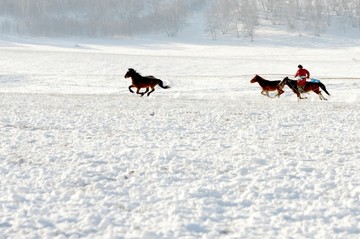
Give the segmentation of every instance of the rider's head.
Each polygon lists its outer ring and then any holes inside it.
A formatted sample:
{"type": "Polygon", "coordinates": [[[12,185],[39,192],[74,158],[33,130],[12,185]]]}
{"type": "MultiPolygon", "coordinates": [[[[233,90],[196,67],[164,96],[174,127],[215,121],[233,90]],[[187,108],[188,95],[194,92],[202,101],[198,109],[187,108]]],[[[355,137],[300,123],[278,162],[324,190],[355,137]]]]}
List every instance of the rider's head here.
{"type": "Polygon", "coordinates": [[[298,68],[301,69],[304,67],[300,64],[299,66],[298,64],[298,68]]]}

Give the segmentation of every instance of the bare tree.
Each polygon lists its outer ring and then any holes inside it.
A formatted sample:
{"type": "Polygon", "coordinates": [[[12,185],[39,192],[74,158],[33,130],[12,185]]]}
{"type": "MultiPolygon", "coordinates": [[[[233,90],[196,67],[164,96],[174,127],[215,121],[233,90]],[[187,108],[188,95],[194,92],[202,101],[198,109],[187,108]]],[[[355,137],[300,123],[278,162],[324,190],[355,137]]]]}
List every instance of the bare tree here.
{"type": "Polygon", "coordinates": [[[218,31],[224,34],[235,33],[238,38],[240,33],[239,27],[240,7],[238,0],[214,0],[211,5],[206,12],[206,31],[210,33],[213,39],[216,39],[216,35],[218,31]]]}
{"type": "Polygon", "coordinates": [[[254,39],[255,28],[258,23],[258,12],[257,5],[256,1],[252,0],[242,0],[241,3],[240,7],[241,11],[241,19],[240,17],[243,26],[243,30],[248,37],[250,37],[251,41],[255,40],[254,39]]]}
{"type": "Polygon", "coordinates": [[[217,40],[217,33],[220,28],[221,14],[218,10],[216,4],[212,4],[207,10],[205,13],[205,31],[209,33],[212,39],[213,40],[217,40]]]}
{"type": "Polygon", "coordinates": [[[184,3],[180,0],[176,0],[172,1],[166,1],[161,4],[159,8],[157,13],[156,20],[157,23],[164,32],[166,32],[167,36],[171,37],[175,37],[181,29],[185,26],[186,22],[186,16],[187,14],[186,9],[184,3]]]}
{"type": "Polygon", "coordinates": [[[308,20],[308,24],[312,29],[314,33],[315,36],[320,36],[320,34],[325,27],[326,23],[324,11],[324,7],[323,0],[313,0],[305,2],[305,10],[304,14],[305,16],[308,20]]]}

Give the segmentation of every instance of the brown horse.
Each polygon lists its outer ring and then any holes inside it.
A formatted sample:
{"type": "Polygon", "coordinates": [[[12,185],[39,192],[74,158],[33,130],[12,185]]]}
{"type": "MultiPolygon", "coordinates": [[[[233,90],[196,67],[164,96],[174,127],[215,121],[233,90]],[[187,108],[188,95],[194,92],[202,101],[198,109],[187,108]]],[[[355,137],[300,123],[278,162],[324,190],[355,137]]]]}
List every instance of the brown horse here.
{"type": "Polygon", "coordinates": [[[136,93],[141,95],[142,96],[147,93],[147,97],[148,96],[154,91],[155,91],[155,85],[159,85],[161,88],[166,89],[170,88],[170,86],[164,86],[162,80],[158,79],[153,76],[142,76],[132,68],[129,68],[127,72],[124,77],[126,78],[130,78],[132,79],[132,83],[128,88],[131,93],[135,93],[134,92],[131,88],[133,87],[137,88],[137,89],[136,93]],[[140,92],[141,87],[142,88],[146,88],[146,92],[140,92]],[[149,88],[151,88],[151,90],[149,93],[149,88]]]}
{"type": "Polygon", "coordinates": [[[262,89],[261,94],[262,94],[271,98],[273,98],[277,96],[280,97],[280,95],[284,93],[285,92],[281,89],[285,86],[278,85],[281,81],[280,80],[272,81],[267,80],[258,75],[254,75],[256,76],[249,82],[253,83],[258,82],[262,89]],[[270,97],[269,92],[270,91],[275,91],[279,92],[273,97],[270,97]]]}
{"type": "MultiPolygon", "coordinates": [[[[322,94],[320,90],[320,87],[327,95],[331,95],[330,94],[327,90],[324,84],[319,81],[320,82],[306,82],[305,86],[303,87],[304,89],[304,93],[306,93],[312,91],[319,95],[320,100],[327,100],[322,94]]],[[[297,95],[298,99],[305,99],[308,97],[302,97],[297,86],[297,81],[295,80],[291,80],[287,77],[286,77],[281,81],[280,86],[284,88],[285,84],[297,95]]]]}

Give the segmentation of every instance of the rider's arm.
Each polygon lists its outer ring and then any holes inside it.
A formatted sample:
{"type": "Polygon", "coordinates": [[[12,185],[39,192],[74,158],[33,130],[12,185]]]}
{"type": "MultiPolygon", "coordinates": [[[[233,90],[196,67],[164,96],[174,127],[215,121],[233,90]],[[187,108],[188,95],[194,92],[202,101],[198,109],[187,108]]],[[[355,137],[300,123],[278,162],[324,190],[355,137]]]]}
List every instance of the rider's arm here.
{"type": "Polygon", "coordinates": [[[295,75],[294,77],[296,78],[299,74],[299,70],[298,70],[295,75]]]}

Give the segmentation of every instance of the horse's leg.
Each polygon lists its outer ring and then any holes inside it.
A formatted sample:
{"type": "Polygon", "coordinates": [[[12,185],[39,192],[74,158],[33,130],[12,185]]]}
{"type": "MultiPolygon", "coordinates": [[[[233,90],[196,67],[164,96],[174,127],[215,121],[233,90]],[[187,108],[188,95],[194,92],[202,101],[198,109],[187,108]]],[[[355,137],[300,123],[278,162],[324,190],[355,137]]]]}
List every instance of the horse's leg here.
{"type": "Polygon", "coordinates": [[[320,100],[326,100],[328,99],[324,97],[321,92],[318,93],[320,100]]]}
{"type": "Polygon", "coordinates": [[[278,92],[276,96],[275,94],[275,98],[277,95],[278,99],[282,93],[283,95],[284,91],[281,89],[277,89],[278,92]]]}
{"type": "Polygon", "coordinates": [[[272,98],[269,94],[269,92],[265,90],[262,90],[261,94],[270,98],[272,98]]]}
{"type": "Polygon", "coordinates": [[[298,91],[293,89],[293,91],[297,96],[298,100],[303,99],[301,96],[301,95],[298,91]]]}
{"type": "Polygon", "coordinates": [[[145,93],[144,92],[140,92],[140,89],[142,88],[137,88],[137,89],[136,93],[141,95],[141,98],[145,93]]]}
{"type": "Polygon", "coordinates": [[[319,88],[319,86],[317,86],[317,87],[312,89],[312,91],[316,93],[317,95],[318,93],[318,95],[321,101],[322,100],[327,100],[322,94],[319,88]]]}
{"type": "Polygon", "coordinates": [[[266,91],[266,96],[270,98],[275,98],[275,96],[270,96],[269,91],[266,91]]]}
{"type": "Polygon", "coordinates": [[[131,93],[135,93],[134,92],[131,88],[135,86],[134,85],[130,85],[128,88],[131,93]]]}
{"type": "Polygon", "coordinates": [[[299,99],[307,99],[307,97],[303,97],[301,93],[297,91],[296,93],[299,99]]]}
{"type": "Polygon", "coordinates": [[[145,94],[149,91],[149,87],[147,87],[145,91],[145,92],[142,93],[145,94]]]}
{"type": "Polygon", "coordinates": [[[149,96],[153,91],[154,93],[155,89],[154,87],[151,87],[151,91],[146,95],[149,96]]]}

